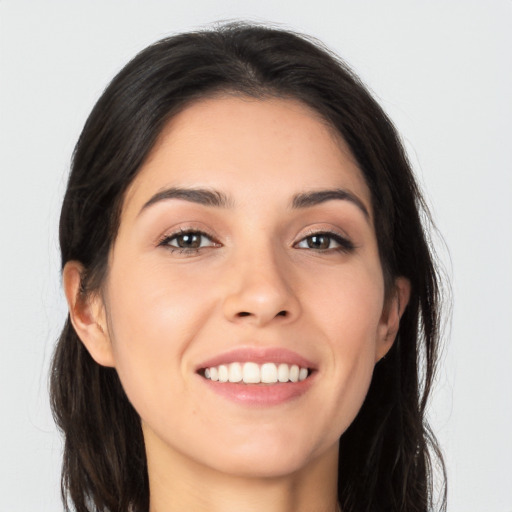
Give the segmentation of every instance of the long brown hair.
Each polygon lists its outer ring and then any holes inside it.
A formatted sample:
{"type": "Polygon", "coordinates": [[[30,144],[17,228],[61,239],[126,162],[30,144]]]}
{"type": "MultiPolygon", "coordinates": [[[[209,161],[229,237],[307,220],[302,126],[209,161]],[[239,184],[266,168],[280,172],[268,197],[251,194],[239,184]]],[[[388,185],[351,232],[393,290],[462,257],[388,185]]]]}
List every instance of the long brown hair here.
{"type": "MultiPolygon", "coordinates": [[[[349,68],[317,41],[287,31],[245,24],[228,24],[212,29],[173,36],[157,42],[140,53],[113,79],[90,114],[76,147],[60,220],[60,242],[63,267],[69,260],[79,260],[85,268],[79,292],[85,295],[100,288],[107,270],[108,255],[116,236],[124,195],[167,121],[194,100],[223,91],[259,98],[284,97],[299,99],[320,114],[347,142],[371,191],[380,257],[388,290],[397,275],[410,279],[412,290],[410,301],[402,318],[397,340],[385,359],[377,364],[368,395],[355,421],[341,438],[338,493],[344,512],[426,512],[433,509],[432,465],[437,463],[444,473],[442,458],[425,418],[425,410],[434,377],[439,341],[439,278],[421,219],[429,216],[396,131],[384,112],[349,68]]],[[[115,369],[103,367],[94,362],[80,341],[68,318],[56,348],[51,373],[51,399],[54,416],[65,437],[61,490],[68,511],[70,503],[78,511],[148,511],[149,491],[144,443],[139,418],[123,391],[115,369]]],[[[445,508],[443,491],[440,508],[445,508]]]]}

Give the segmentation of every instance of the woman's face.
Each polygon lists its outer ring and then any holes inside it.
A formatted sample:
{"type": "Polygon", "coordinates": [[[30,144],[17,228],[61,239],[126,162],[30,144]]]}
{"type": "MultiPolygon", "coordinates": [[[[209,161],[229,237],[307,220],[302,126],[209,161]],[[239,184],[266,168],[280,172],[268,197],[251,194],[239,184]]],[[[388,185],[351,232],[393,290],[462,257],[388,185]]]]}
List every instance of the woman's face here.
{"type": "Polygon", "coordinates": [[[366,394],[376,361],[383,356],[393,341],[390,316],[384,302],[384,283],[374,228],[369,190],[348,148],[309,108],[294,100],[223,97],[196,102],[171,120],[127,193],[103,291],[110,356],[100,362],[114,365],[130,400],[141,417],[149,459],[188,462],[239,475],[277,476],[294,472],[323,457],[334,457],[339,437],[354,419],[366,394]]]}

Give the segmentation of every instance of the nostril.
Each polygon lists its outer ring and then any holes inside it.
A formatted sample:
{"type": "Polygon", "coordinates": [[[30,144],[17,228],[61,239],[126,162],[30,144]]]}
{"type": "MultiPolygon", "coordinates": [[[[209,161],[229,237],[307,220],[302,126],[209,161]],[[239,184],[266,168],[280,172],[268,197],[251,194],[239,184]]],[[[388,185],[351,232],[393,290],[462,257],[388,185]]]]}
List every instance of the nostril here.
{"type": "MultiPolygon", "coordinates": [[[[258,314],[245,311],[241,311],[237,313],[236,312],[236,317],[239,318],[248,317],[253,316],[258,317],[258,314]]],[[[280,317],[287,317],[289,316],[289,312],[285,310],[282,310],[275,314],[274,318],[279,316],[280,317]]]]}

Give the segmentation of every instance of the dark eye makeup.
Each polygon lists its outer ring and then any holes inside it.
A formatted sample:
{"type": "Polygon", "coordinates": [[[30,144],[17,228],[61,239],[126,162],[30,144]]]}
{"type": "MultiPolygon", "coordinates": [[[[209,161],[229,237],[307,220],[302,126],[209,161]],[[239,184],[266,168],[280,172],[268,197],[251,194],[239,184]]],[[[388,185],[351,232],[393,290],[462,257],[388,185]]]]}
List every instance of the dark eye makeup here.
{"type": "MultiPolygon", "coordinates": [[[[203,249],[215,247],[221,247],[221,243],[214,239],[214,237],[203,231],[195,229],[181,229],[177,232],[165,235],[157,244],[159,247],[163,247],[173,252],[177,252],[184,255],[195,255],[203,249]]],[[[324,253],[338,252],[347,253],[352,252],[356,247],[352,241],[336,232],[322,230],[309,233],[293,245],[294,248],[305,250],[311,250],[324,253]]]]}
{"type": "Polygon", "coordinates": [[[294,245],[300,249],[310,249],[322,252],[328,252],[332,251],[343,252],[351,252],[356,248],[352,241],[336,232],[326,231],[318,231],[310,233],[294,245]]]}
{"type": "Polygon", "coordinates": [[[222,245],[214,240],[212,236],[200,230],[194,229],[180,229],[179,231],[165,236],[159,241],[158,246],[167,248],[172,252],[177,252],[181,254],[192,255],[197,253],[202,249],[210,247],[219,247],[222,245]]]}

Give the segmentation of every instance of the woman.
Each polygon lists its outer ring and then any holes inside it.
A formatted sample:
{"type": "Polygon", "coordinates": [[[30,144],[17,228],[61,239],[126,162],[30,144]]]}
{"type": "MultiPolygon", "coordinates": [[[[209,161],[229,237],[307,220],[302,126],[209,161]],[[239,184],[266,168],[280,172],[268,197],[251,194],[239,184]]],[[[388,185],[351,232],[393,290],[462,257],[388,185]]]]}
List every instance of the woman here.
{"type": "Polygon", "coordinates": [[[116,76],[94,108],[78,141],[61,215],[60,234],[64,287],[71,311],[55,353],[52,375],[52,405],[57,422],[65,435],[63,494],[77,510],[169,512],[175,510],[425,511],[432,509],[432,455],[440,455],[424,417],[438,352],[439,301],[436,271],[420,219],[424,205],[393,125],[354,75],[332,54],[304,37],[274,29],[236,24],[167,38],[145,49],[116,76]]]}

